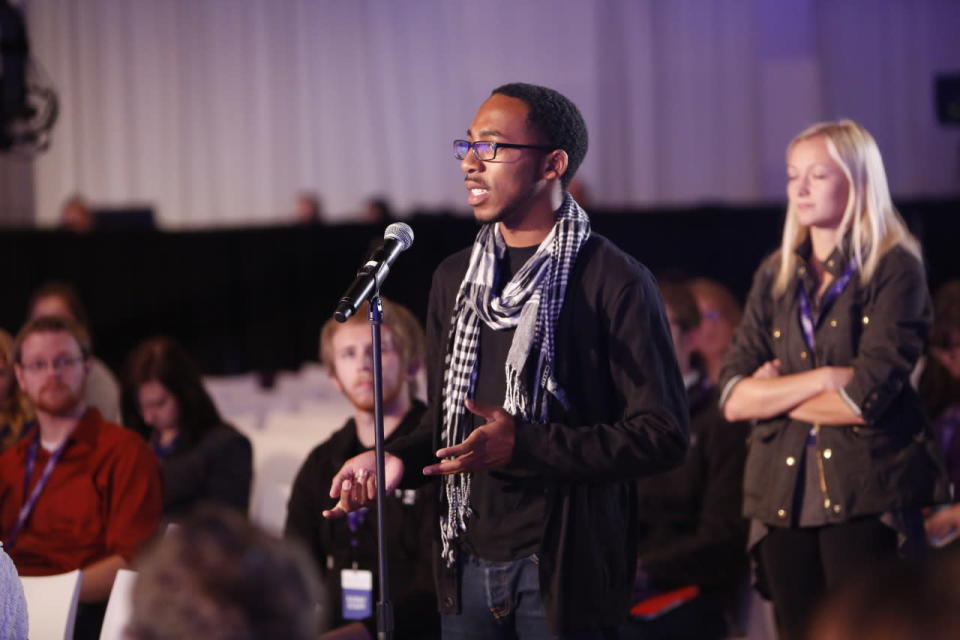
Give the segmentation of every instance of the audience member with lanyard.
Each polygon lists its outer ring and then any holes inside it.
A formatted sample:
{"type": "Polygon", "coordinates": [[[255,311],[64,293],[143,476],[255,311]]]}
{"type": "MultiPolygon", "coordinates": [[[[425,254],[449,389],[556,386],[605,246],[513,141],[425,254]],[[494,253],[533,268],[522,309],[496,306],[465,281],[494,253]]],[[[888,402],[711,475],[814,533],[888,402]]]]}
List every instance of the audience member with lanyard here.
{"type": "Polygon", "coordinates": [[[141,546],[155,533],[161,516],[162,488],[159,466],[144,442],[133,432],[109,421],[84,401],[84,389],[89,371],[89,342],[82,328],[68,319],[45,315],[29,322],[19,333],[14,348],[15,372],[20,385],[36,409],[36,426],[0,457],[0,538],[21,575],[50,575],[82,569],[75,638],[98,638],[100,623],[117,569],[128,567],[141,546]]]}
{"type": "Polygon", "coordinates": [[[804,626],[822,594],[877,560],[923,545],[921,506],[945,499],[946,484],[940,457],[909,375],[923,350],[931,319],[930,302],[919,246],[892,204],[878,147],[869,133],[856,123],[846,120],[816,124],[798,135],[787,148],[787,212],[781,248],[763,263],[755,275],[744,318],[721,370],[721,405],[728,420],[753,420],[744,484],[744,514],[752,519],[751,544],[787,638],[804,638],[804,626]]]}

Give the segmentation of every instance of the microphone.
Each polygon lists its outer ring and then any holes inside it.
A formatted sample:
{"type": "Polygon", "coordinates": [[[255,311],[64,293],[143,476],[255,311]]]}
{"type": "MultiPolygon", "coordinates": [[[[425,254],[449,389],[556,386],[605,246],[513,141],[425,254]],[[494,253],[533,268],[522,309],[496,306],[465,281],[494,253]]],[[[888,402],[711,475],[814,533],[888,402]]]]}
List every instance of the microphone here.
{"type": "Polygon", "coordinates": [[[409,225],[397,222],[389,225],[385,231],[383,244],[377,248],[368,260],[359,270],[357,276],[340,301],[333,317],[339,322],[344,322],[355,313],[363,302],[367,301],[377,292],[389,273],[391,266],[401,252],[407,249],[413,244],[414,236],[413,231],[409,225]]]}

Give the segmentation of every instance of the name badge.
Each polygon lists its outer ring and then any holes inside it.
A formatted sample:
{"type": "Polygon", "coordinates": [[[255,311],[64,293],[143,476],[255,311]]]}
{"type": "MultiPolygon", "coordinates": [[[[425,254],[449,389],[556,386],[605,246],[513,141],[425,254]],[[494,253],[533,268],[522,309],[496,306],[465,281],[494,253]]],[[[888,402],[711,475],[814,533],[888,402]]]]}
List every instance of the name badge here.
{"type": "Polygon", "coordinates": [[[368,570],[355,570],[343,569],[341,573],[342,607],[343,618],[347,620],[359,620],[371,617],[373,610],[373,573],[368,570]]]}

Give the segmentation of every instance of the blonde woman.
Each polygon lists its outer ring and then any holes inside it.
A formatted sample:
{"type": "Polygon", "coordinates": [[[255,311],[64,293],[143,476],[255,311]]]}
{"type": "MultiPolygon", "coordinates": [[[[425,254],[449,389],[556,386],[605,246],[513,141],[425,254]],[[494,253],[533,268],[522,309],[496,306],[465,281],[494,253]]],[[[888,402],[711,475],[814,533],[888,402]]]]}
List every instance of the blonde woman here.
{"type": "Polygon", "coordinates": [[[9,333],[0,328],[0,453],[17,441],[22,434],[25,426],[34,416],[29,402],[18,386],[14,371],[13,340],[9,333]]]}
{"type": "Polygon", "coordinates": [[[923,544],[921,506],[947,499],[943,467],[917,394],[909,385],[909,375],[923,350],[932,315],[920,248],[892,204],[879,149],[868,131],[850,120],[817,124],[800,133],[787,147],[787,213],[780,250],[759,266],[743,318],[720,374],[721,404],[728,420],[754,420],[744,478],[744,514],[754,522],[751,538],[761,572],[787,638],[803,638],[806,621],[823,593],[878,559],[893,556],[904,542],[923,544]]]}

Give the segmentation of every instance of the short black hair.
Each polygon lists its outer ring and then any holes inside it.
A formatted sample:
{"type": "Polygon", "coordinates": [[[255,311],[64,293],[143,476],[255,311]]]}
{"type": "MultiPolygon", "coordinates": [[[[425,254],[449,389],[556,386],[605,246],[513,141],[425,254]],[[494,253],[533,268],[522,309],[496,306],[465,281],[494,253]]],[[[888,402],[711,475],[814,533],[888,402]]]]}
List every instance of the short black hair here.
{"type": "Polygon", "coordinates": [[[568,167],[561,179],[562,186],[566,189],[586,155],[588,144],[588,137],[586,125],[579,110],[573,102],[555,90],[546,87],[524,83],[509,83],[492,90],[491,95],[500,94],[521,100],[529,107],[528,121],[546,144],[566,152],[568,157],[568,167]]]}

